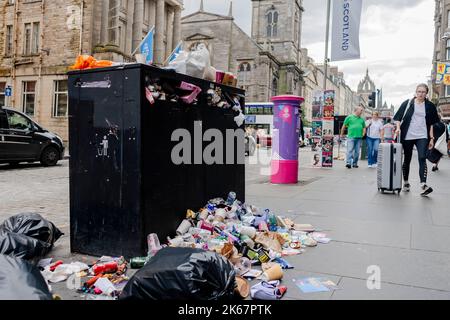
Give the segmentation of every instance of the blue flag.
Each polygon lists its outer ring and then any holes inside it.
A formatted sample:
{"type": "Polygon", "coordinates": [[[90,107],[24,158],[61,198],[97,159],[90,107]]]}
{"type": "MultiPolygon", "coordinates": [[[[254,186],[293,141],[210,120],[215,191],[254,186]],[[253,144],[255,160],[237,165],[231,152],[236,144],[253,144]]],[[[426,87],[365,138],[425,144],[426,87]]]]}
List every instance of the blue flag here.
{"type": "Polygon", "coordinates": [[[173,51],[171,55],[170,55],[168,59],[168,63],[169,63],[175,60],[179,54],[182,50],[182,42],[180,41],[179,43],[173,51]]]}
{"type": "Polygon", "coordinates": [[[146,64],[151,64],[153,61],[153,52],[154,32],[154,27],[153,27],[141,43],[139,47],[141,54],[145,55],[146,60],[146,64]]]}

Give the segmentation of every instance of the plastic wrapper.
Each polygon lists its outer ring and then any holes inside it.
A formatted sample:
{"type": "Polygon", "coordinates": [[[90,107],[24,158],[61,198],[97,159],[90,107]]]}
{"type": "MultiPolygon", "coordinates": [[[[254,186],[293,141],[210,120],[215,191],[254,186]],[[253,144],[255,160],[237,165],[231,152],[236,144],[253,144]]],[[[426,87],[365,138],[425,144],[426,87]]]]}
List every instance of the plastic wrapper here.
{"type": "Polygon", "coordinates": [[[54,244],[63,234],[53,223],[45,219],[40,215],[36,213],[25,213],[13,216],[3,222],[0,226],[0,254],[10,255],[19,258],[28,260],[35,259],[39,259],[46,255],[52,249],[54,244]]]}
{"type": "Polygon", "coordinates": [[[208,76],[210,67],[210,54],[205,44],[201,43],[189,51],[184,51],[179,54],[176,59],[169,64],[169,68],[177,70],[176,72],[199,78],[203,78],[204,76],[208,76]]]}
{"type": "Polygon", "coordinates": [[[149,262],[132,277],[124,289],[119,299],[122,300],[137,300],[148,299],[157,300],[161,299],[178,300],[230,300],[234,297],[235,281],[235,270],[231,263],[227,261],[224,257],[215,253],[205,251],[200,249],[184,248],[164,248],[157,253],[149,262]]]}
{"type": "Polygon", "coordinates": [[[28,262],[17,258],[7,256],[0,254],[0,300],[52,300],[52,296],[50,292],[47,284],[40,272],[39,269],[28,262]]]}

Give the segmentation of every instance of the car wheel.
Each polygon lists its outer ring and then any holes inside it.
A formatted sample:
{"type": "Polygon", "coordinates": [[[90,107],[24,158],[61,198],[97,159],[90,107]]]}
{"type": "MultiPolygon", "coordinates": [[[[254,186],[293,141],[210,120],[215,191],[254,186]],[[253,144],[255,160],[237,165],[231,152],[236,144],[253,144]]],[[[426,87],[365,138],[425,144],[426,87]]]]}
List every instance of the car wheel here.
{"type": "Polygon", "coordinates": [[[59,153],[57,149],[53,147],[47,147],[42,153],[40,161],[42,165],[47,166],[55,166],[59,160],[59,153]]]}

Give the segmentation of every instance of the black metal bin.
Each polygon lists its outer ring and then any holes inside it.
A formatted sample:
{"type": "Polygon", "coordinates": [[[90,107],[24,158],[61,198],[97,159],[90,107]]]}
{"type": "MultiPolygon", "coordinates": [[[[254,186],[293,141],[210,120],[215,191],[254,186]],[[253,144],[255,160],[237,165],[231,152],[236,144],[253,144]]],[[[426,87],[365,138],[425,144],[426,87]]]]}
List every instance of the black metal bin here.
{"type": "MultiPolygon", "coordinates": [[[[151,233],[157,233],[163,243],[167,236],[173,236],[176,229],[185,216],[187,209],[198,210],[211,198],[226,197],[229,191],[235,191],[240,200],[245,201],[245,178],[244,149],[236,136],[233,149],[235,161],[231,164],[223,163],[207,164],[202,160],[200,164],[174,164],[171,157],[172,150],[180,141],[172,141],[172,133],[177,129],[185,129],[193,136],[199,125],[194,121],[201,121],[201,133],[211,128],[220,130],[224,135],[227,129],[241,129],[234,120],[236,111],[211,105],[207,92],[220,88],[224,96],[238,98],[243,110],[244,106],[244,91],[142,64],[130,64],[116,67],[69,72],[69,139],[70,161],[70,229],[71,251],[95,256],[106,255],[131,257],[145,255],[147,251],[146,236],[151,233]],[[203,89],[194,105],[182,102],[176,97],[180,92],[175,89],[181,81],[193,84],[203,89]],[[172,92],[172,96],[167,95],[165,100],[157,100],[152,105],[147,98],[145,89],[149,81],[157,81],[165,92],[172,92]]],[[[212,142],[201,141],[202,150],[212,142]]],[[[224,159],[231,150],[224,147],[224,159]]],[[[193,161],[195,148],[193,141],[191,150],[193,161]]]]}

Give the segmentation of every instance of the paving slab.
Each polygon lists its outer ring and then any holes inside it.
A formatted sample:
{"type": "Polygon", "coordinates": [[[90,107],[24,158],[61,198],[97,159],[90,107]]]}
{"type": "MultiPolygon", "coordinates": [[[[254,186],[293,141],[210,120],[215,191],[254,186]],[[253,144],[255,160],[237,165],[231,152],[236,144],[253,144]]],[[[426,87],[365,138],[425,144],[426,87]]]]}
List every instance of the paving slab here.
{"type": "Polygon", "coordinates": [[[302,270],[346,277],[354,278],[367,279],[369,275],[367,272],[369,266],[378,266],[381,270],[381,281],[386,282],[391,282],[403,285],[420,287],[429,289],[450,291],[450,277],[448,277],[450,261],[450,254],[446,253],[432,252],[409,249],[403,249],[387,247],[336,242],[332,242],[326,245],[321,245],[313,250],[309,250],[300,256],[302,270]]]}
{"type": "Polygon", "coordinates": [[[401,285],[382,282],[380,285],[380,289],[370,290],[368,289],[366,280],[357,279],[342,277],[338,287],[342,290],[335,290],[331,298],[333,300],[362,300],[360,299],[369,300],[450,300],[450,292],[426,289],[415,287],[401,285]]]}

